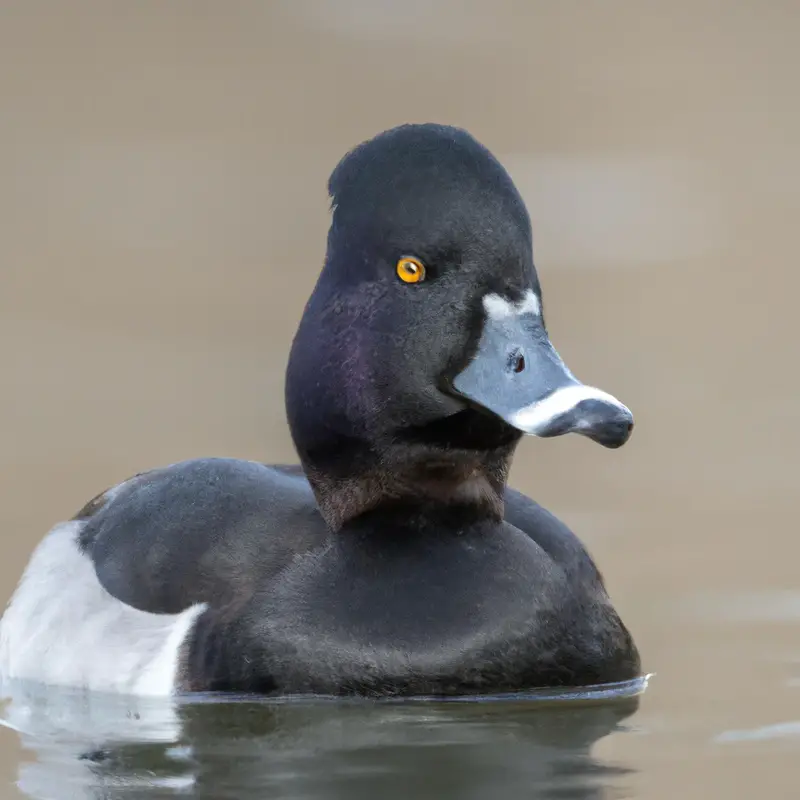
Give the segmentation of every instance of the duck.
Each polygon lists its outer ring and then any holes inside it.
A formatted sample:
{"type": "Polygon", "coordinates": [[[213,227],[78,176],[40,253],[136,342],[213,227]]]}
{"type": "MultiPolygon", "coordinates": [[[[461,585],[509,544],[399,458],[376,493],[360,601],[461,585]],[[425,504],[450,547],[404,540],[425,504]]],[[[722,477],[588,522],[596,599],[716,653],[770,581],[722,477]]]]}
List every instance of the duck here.
{"type": "Polygon", "coordinates": [[[613,395],[577,380],[550,342],[533,254],[531,217],[513,179],[489,149],[463,128],[435,123],[408,123],[379,133],[346,152],[329,177],[330,219],[324,263],[299,321],[285,372],[285,409],[299,463],[273,465],[227,457],[196,458],[144,471],[98,494],[70,519],[57,523],[34,550],[0,621],[0,676],[4,679],[150,697],[213,692],[274,696],[473,697],[556,687],[584,687],[634,680],[641,676],[640,653],[610,598],[600,571],[579,537],[554,515],[507,483],[513,456],[522,438],[579,434],[607,448],[621,447],[633,432],[633,413],[613,395]]]}

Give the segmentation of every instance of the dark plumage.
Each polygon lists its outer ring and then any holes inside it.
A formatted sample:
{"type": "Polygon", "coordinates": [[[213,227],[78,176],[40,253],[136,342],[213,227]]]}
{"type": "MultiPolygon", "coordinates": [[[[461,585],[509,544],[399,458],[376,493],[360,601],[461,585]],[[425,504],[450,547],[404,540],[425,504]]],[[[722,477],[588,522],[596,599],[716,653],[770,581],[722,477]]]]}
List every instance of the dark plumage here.
{"type": "Polygon", "coordinates": [[[527,210],[510,177],[490,153],[463,130],[437,125],[409,125],[386,132],[351,151],[334,170],[329,185],[333,208],[326,260],[295,337],[286,376],[286,413],[302,466],[269,466],[230,459],[199,459],[143,473],[89,504],[81,513],[80,546],[110,595],[142,611],[173,614],[200,602],[209,604],[181,648],[179,689],[289,693],[452,695],[624,681],[641,673],[637,649],[607,596],[601,576],[581,543],[568,528],[532,500],[505,486],[511,458],[524,431],[547,437],[575,430],[611,447],[625,442],[633,422],[627,409],[609,396],[578,383],[552,349],[544,327],[527,210]],[[399,279],[394,265],[406,255],[424,264],[425,280],[411,285],[399,279]]]}

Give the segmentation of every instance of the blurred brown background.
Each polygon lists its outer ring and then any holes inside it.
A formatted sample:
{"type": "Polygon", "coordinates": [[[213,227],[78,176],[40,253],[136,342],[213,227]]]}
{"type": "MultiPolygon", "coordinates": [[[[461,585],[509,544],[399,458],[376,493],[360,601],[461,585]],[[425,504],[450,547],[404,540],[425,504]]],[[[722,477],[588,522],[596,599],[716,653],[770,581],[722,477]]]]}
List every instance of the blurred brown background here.
{"type": "MultiPolygon", "coordinates": [[[[345,150],[385,128],[407,121],[437,121],[465,126],[501,158],[521,187],[533,217],[536,253],[553,341],[577,375],[617,395],[634,410],[638,426],[629,446],[612,453],[579,438],[522,443],[512,481],[569,521],[590,546],[655,678],[636,719],[643,735],[606,738],[596,751],[634,767],[629,789],[638,798],[792,796],[796,740],[719,745],[716,734],[800,719],[800,690],[790,685],[800,668],[800,596],[796,515],[798,275],[796,256],[800,49],[800,5],[793,1],[612,2],[287,0],[270,2],[58,2],[0,3],[0,522],[0,597],[7,599],[34,545],[54,521],[70,515],[97,491],[149,466],[211,454],[280,461],[294,457],[284,419],[282,384],[288,345],[325,252],[328,174],[345,150]]],[[[0,781],[13,781],[19,745],[8,731],[0,737],[0,781]]]]}

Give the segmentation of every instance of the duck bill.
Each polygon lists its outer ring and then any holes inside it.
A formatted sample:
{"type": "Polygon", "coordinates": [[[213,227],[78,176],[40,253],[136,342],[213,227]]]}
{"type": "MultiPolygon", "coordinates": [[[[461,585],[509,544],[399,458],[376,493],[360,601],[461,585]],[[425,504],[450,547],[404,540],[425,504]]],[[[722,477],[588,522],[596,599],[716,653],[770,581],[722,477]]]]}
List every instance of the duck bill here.
{"type": "Polygon", "coordinates": [[[602,445],[611,448],[619,447],[627,441],[633,428],[633,417],[629,409],[613,396],[597,388],[583,384],[571,373],[551,343],[537,313],[509,314],[497,318],[487,317],[477,350],[471,361],[451,382],[455,393],[475,405],[496,415],[523,433],[545,438],[571,433],[581,434],[602,445]]]}

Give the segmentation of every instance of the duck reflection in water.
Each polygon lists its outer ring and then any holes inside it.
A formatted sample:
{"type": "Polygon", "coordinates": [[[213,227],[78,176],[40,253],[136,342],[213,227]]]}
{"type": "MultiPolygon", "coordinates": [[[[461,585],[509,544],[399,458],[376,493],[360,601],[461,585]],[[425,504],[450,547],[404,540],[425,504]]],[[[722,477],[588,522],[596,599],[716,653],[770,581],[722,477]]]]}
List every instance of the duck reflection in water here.
{"type": "Polygon", "coordinates": [[[218,800],[275,797],[374,799],[520,798],[525,797],[599,800],[629,770],[620,764],[604,763],[592,756],[591,748],[599,739],[624,728],[623,721],[638,708],[638,695],[597,702],[556,701],[446,702],[328,702],[321,700],[274,702],[244,698],[173,700],[107,696],[39,687],[18,687],[4,711],[3,723],[17,731],[24,746],[36,759],[19,764],[18,787],[27,798],[141,798],[194,797],[218,800]]]}

